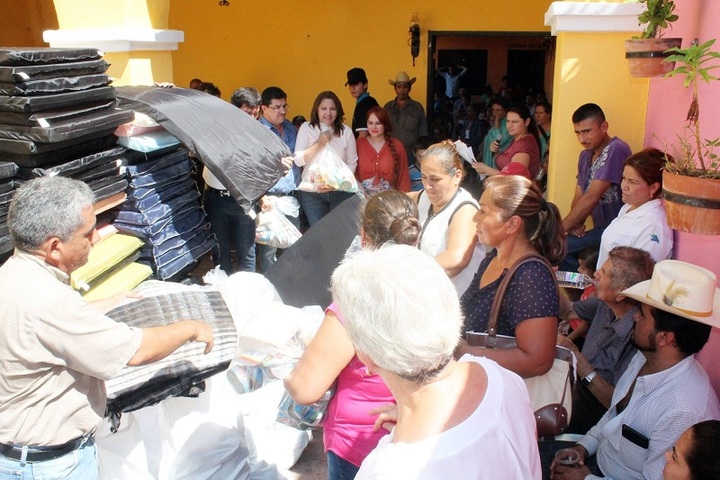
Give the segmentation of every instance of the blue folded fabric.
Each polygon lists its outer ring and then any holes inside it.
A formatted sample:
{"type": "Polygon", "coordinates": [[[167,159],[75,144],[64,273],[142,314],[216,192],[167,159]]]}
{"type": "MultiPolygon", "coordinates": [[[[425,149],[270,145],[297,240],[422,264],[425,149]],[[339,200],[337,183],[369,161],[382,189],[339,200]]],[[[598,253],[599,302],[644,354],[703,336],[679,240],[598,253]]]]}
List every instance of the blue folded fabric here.
{"type": "Polygon", "coordinates": [[[192,178],[185,176],[177,180],[165,183],[158,188],[154,187],[145,187],[129,189],[127,197],[122,208],[134,211],[141,211],[149,209],[162,202],[167,202],[176,197],[190,190],[196,190],[195,184],[192,178]]]}
{"type": "Polygon", "coordinates": [[[165,229],[171,226],[180,231],[186,231],[199,224],[205,216],[204,212],[199,205],[192,204],[179,211],[173,213],[173,215],[149,225],[140,225],[122,222],[116,220],[113,224],[119,231],[147,239],[161,232],[165,229]]]}
{"type": "Polygon", "coordinates": [[[152,253],[147,249],[141,252],[141,259],[144,258],[150,261],[156,276],[162,280],[166,280],[175,276],[189,266],[195,263],[204,255],[211,251],[216,245],[215,235],[207,231],[193,237],[184,248],[178,250],[174,250],[174,255],[161,258],[161,264],[157,264],[156,259],[152,257],[152,253]]]}
{"type": "Polygon", "coordinates": [[[158,186],[185,178],[189,178],[192,166],[187,151],[183,149],[179,149],[156,160],[135,165],[127,165],[127,171],[130,177],[130,187],[137,188],[158,186]]]}
{"type": "Polygon", "coordinates": [[[116,222],[127,224],[143,226],[161,222],[191,206],[200,208],[199,195],[196,190],[189,190],[165,203],[159,203],[151,208],[139,211],[121,210],[117,211],[116,222]]]}

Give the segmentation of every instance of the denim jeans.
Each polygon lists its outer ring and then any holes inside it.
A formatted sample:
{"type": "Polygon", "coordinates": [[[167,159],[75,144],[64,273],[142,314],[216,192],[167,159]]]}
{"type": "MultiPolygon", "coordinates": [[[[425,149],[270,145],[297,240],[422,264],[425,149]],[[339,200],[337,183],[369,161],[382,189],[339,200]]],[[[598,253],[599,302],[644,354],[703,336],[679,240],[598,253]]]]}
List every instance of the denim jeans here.
{"type": "Polygon", "coordinates": [[[577,272],[579,267],[578,258],[580,252],[586,248],[594,245],[599,247],[604,228],[594,228],[591,230],[587,231],[583,237],[578,237],[571,235],[566,235],[567,249],[566,256],[559,265],[559,270],[564,271],[577,272]]]}
{"type": "Polygon", "coordinates": [[[327,214],[346,200],[356,194],[339,191],[332,191],[324,193],[307,192],[301,191],[299,199],[303,210],[307,217],[310,228],[327,214]]]}
{"type": "Polygon", "coordinates": [[[92,438],[88,438],[79,448],[58,458],[45,461],[29,463],[22,463],[18,460],[11,459],[0,455],[0,480],[45,480],[65,478],[72,479],[94,480],[98,478],[99,470],[96,447],[92,438]]]}
{"type": "Polygon", "coordinates": [[[358,472],[359,468],[353,464],[343,459],[331,451],[327,451],[328,473],[328,480],[353,480],[358,472]]]}
{"type": "Polygon", "coordinates": [[[228,195],[221,195],[221,191],[207,188],[204,194],[205,211],[210,222],[212,231],[216,236],[219,248],[213,254],[214,265],[219,265],[229,275],[237,271],[244,271],[255,272],[255,224],[253,219],[249,217],[233,198],[228,195]],[[234,246],[238,264],[237,269],[233,269],[231,251],[234,246]]]}

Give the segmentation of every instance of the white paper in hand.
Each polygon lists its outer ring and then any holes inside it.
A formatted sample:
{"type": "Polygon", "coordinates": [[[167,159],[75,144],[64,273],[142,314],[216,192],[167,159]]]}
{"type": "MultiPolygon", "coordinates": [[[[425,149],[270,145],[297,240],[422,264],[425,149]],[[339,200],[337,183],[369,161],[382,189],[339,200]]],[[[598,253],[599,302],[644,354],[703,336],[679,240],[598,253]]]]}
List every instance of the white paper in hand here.
{"type": "Polygon", "coordinates": [[[473,152],[471,148],[460,140],[456,140],[454,143],[459,154],[461,158],[471,164],[476,162],[473,152]]]}

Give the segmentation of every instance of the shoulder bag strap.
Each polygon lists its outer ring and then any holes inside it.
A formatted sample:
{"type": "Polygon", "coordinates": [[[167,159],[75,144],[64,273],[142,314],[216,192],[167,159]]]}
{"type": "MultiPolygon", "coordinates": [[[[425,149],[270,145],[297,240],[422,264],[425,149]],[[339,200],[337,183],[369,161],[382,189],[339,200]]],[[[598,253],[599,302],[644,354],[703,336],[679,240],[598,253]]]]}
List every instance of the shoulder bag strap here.
{"type": "Polygon", "coordinates": [[[509,284],[516,271],[524,264],[531,261],[537,261],[543,264],[552,272],[552,268],[548,261],[543,257],[536,253],[531,253],[520,258],[508,269],[499,286],[494,297],[490,312],[488,324],[488,336],[496,337],[497,333],[497,325],[502,301],[509,284]]]}

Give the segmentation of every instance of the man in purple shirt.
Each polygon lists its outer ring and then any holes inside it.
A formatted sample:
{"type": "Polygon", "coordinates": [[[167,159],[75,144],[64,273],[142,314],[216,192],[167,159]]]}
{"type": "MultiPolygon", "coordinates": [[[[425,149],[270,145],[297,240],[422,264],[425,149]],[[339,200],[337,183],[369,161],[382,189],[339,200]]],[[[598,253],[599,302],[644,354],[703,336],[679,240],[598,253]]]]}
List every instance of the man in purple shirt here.
{"type": "Polygon", "coordinates": [[[572,119],[576,136],[584,148],[579,157],[576,189],[569,214],[563,219],[563,228],[567,236],[567,255],[559,267],[561,271],[577,271],[578,267],[577,257],[580,251],[593,244],[599,245],[603,231],[618,214],[623,204],[620,187],[625,159],[632,153],[627,143],[617,137],[610,137],[608,133],[608,124],[601,108],[595,104],[589,103],[581,106],[574,113],[572,119]],[[590,214],[593,220],[593,228],[586,232],[584,222],[590,214]]]}

